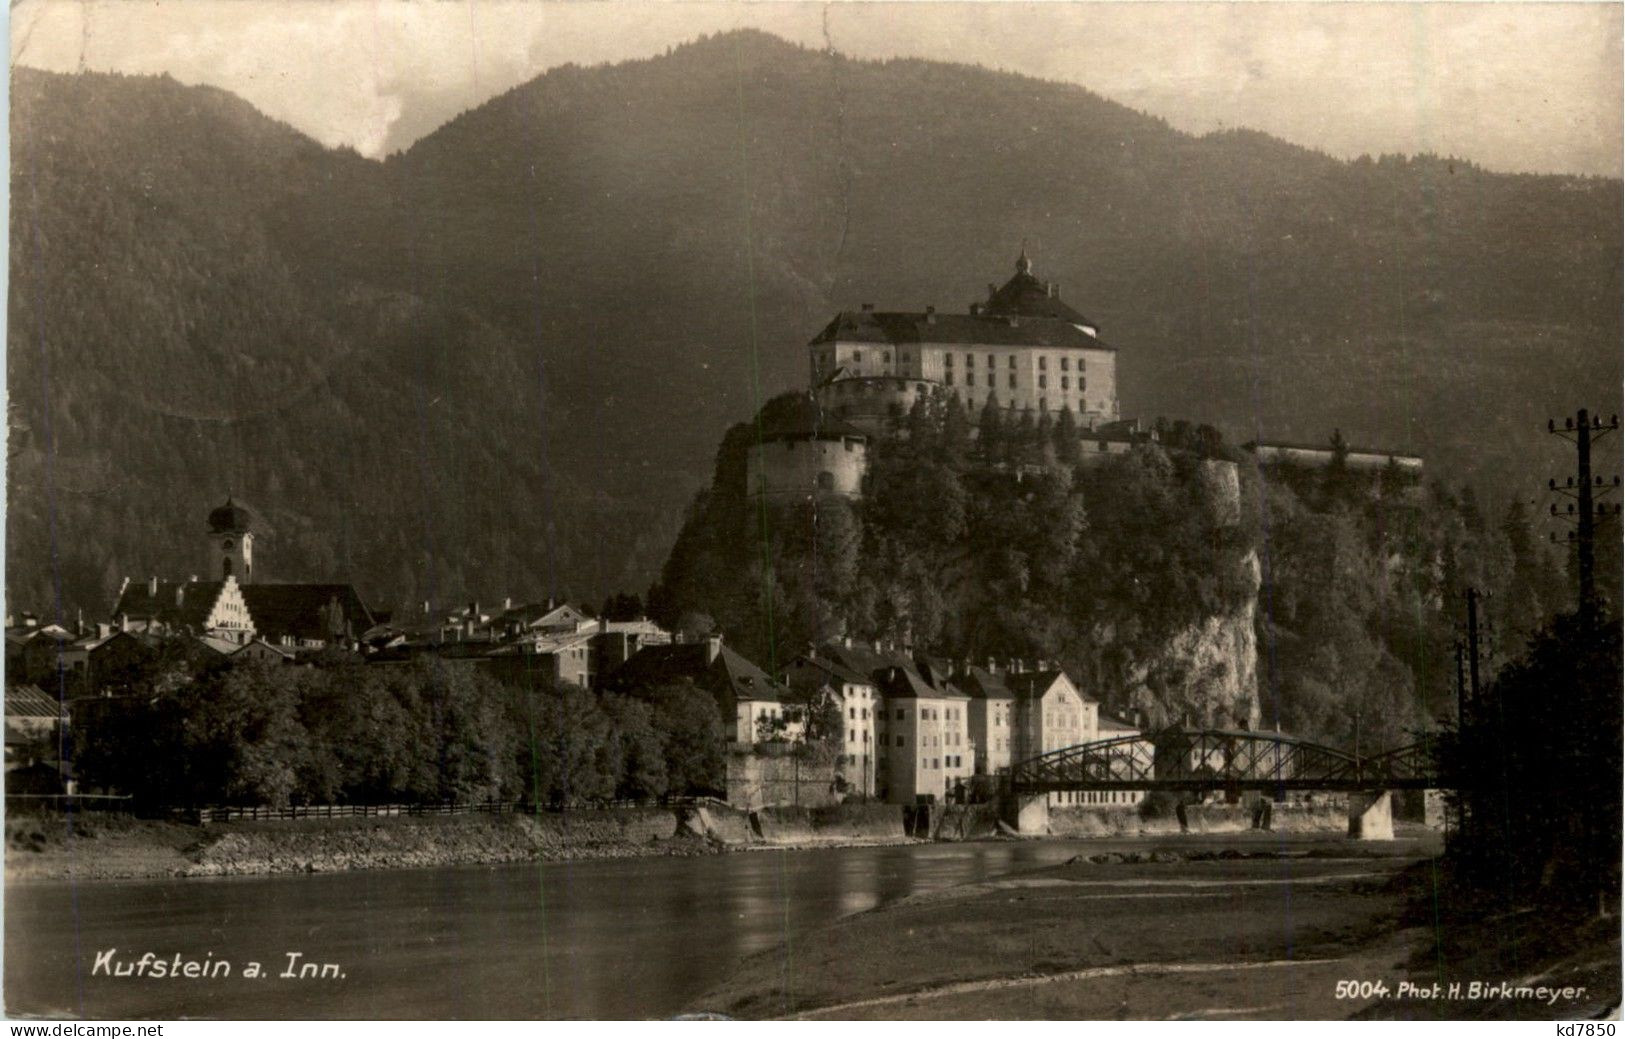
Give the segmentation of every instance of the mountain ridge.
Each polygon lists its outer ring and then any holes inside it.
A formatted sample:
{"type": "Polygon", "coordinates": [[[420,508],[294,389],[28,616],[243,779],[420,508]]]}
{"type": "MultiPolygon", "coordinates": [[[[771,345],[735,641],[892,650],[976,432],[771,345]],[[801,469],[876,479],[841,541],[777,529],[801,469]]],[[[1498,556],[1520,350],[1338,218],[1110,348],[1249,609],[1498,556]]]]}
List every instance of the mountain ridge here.
{"type": "Polygon", "coordinates": [[[1118,346],[1125,413],[1215,422],[1235,438],[1323,439],[1335,425],[1350,439],[1427,453],[1432,472],[1505,498],[1563,463],[1542,427],[1584,390],[1618,401],[1619,181],[1492,172],[1442,158],[1342,160],[1248,130],[1193,136],[1073,85],[918,59],[863,62],[782,42],[768,48],[724,35],[636,63],[551,70],[461,115],[382,163],[213,115],[191,86],[13,71],[13,282],[9,363],[16,422],[56,437],[51,473],[42,448],[24,446],[12,484],[8,586],[16,602],[104,602],[125,572],[188,573],[187,523],[230,490],[267,503],[285,573],[355,578],[369,595],[394,604],[508,594],[601,596],[648,584],[725,428],[778,391],[805,384],[805,344],[834,312],[863,303],[960,309],[1006,271],[1024,237],[1046,276],[1118,346]],[[223,423],[203,409],[163,419],[154,403],[185,397],[239,418],[277,398],[283,420],[223,423]],[[102,516],[119,497],[143,493],[192,503],[165,516],[102,516]],[[314,471],[335,440],[355,454],[340,476],[314,471]],[[174,463],[151,448],[177,437],[204,445],[174,463]],[[65,507],[51,480],[89,488],[65,507]],[[1463,401],[1483,408],[1479,428],[1465,428],[1463,401]],[[415,491],[403,500],[395,473],[414,473],[415,491]],[[107,136],[106,118],[147,129],[107,136]],[[70,370],[79,386],[40,382],[70,370]],[[279,472],[275,452],[301,456],[279,472]]]}

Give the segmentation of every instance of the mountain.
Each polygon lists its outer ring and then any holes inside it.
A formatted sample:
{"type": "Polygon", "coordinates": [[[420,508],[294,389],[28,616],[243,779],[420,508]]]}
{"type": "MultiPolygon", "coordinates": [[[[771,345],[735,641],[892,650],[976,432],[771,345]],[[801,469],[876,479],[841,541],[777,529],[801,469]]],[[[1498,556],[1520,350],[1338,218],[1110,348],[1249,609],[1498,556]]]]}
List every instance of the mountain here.
{"type": "Polygon", "coordinates": [[[705,39],[645,62],[555,69],[460,116],[385,163],[325,150],[217,91],[138,77],[13,75],[12,420],[28,428],[13,461],[8,582],[15,603],[95,602],[121,574],[187,570],[196,517],[229,490],[261,508],[277,531],[262,565],[276,576],[351,577],[384,602],[558,592],[593,598],[652,578],[727,426],[806,377],[805,342],[840,308],[961,308],[1006,274],[1024,240],[1038,270],[1118,348],[1123,413],[1213,422],[1232,438],[1323,439],[1337,426],[1349,440],[1423,452],[1433,475],[1498,498],[1531,498],[1567,461],[1543,423],[1580,405],[1620,409],[1621,185],[1616,179],[1500,175],[1436,156],[1343,162],[1248,131],[1192,136],[1078,88],[967,66],[910,60],[865,63],[745,31],[705,39]]]}

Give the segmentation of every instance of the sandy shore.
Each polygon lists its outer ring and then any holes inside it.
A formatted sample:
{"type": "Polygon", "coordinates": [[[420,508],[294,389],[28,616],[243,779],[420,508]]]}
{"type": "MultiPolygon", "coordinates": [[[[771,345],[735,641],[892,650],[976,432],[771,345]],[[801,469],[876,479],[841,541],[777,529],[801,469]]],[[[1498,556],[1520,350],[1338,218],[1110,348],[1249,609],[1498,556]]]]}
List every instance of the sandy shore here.
{"type": "Polygon", "coordinates": [[[1618,1006],[1620,958],[1618,926],[1577,925],[1559,942],[1532,915],[1526,942],[1509,943],[1509,922],[1464,906],[1434,921],[1421,911],[1443,899],[1435,866],[1436,841],[1414,840],[1376,846],[1327,843],[1305,854],[1082,856],[1063,866],[1015,874],[936,892],[846,918],[799,938],[794,946],[748,958],[729,981],[693,1001],[690,1011],[744,1018],[883,1019],[1112,1019],[1571,1018],[1591,1016],[1618,1006]],[[1533,998],[1469,997],[1465,985],[1490,980],[1574,990],[1558,1006],[1533,998]],[[1464,985],[1460,999],[1404,997],[1400,983],[1464,985]],[[1353,979],[1383,983],[1387,991],[1341,994],[1337,983],[1353,979]]]}

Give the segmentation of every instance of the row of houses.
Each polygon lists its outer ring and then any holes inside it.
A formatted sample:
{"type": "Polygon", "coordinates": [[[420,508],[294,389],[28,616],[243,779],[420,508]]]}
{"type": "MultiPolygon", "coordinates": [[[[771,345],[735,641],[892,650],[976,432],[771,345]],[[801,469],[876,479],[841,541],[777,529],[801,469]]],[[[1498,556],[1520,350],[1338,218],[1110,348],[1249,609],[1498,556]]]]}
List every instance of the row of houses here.
{"type": "MultiPolygon", "coordinates": [[[[828,736],[836,742],[836,773],[845,794],[896,803],[959,801],[990,795],[998,777],[1014,763],[1039,754],[1101,739],[1138,736],[1138,729],[1101,713],[1097,701],[1080,690],[1065,671],[1039,662],[1034,667],[990,661],[984,666],[970,666],[878,644],[844,640],[827,642],[793,658],[776,677],[727,646],[715,634],[697,643],[676,643],[639,650],[604,681],[607,689],[629,692],[686,682],[708,691],[717,701],[727,741],[737,749],[768,742],[796,742],[805,736],[809,704],[828,703],[840,721],[828,736]]],[[[1135,804],[1139,792],[1052,794],[1056,804],[1135,804]]]]}

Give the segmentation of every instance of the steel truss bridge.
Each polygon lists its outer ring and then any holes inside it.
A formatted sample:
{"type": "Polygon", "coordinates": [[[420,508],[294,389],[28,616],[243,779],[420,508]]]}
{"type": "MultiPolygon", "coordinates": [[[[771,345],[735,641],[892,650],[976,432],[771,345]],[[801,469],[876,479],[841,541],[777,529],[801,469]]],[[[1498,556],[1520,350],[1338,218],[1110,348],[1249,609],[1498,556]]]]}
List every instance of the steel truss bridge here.
{"type": "Polygon", "coordinates": [[[1008,788],[1017,795],[1062,791],[1283,791],[1291,789],[1336,791],[1433,788],[1443,785],[1435,773],[1428,743],[1421,742],[1364,757],[1276,732],[1175,729],[1108,739],[1051,751],[1012,765],[1008,788]]]}

